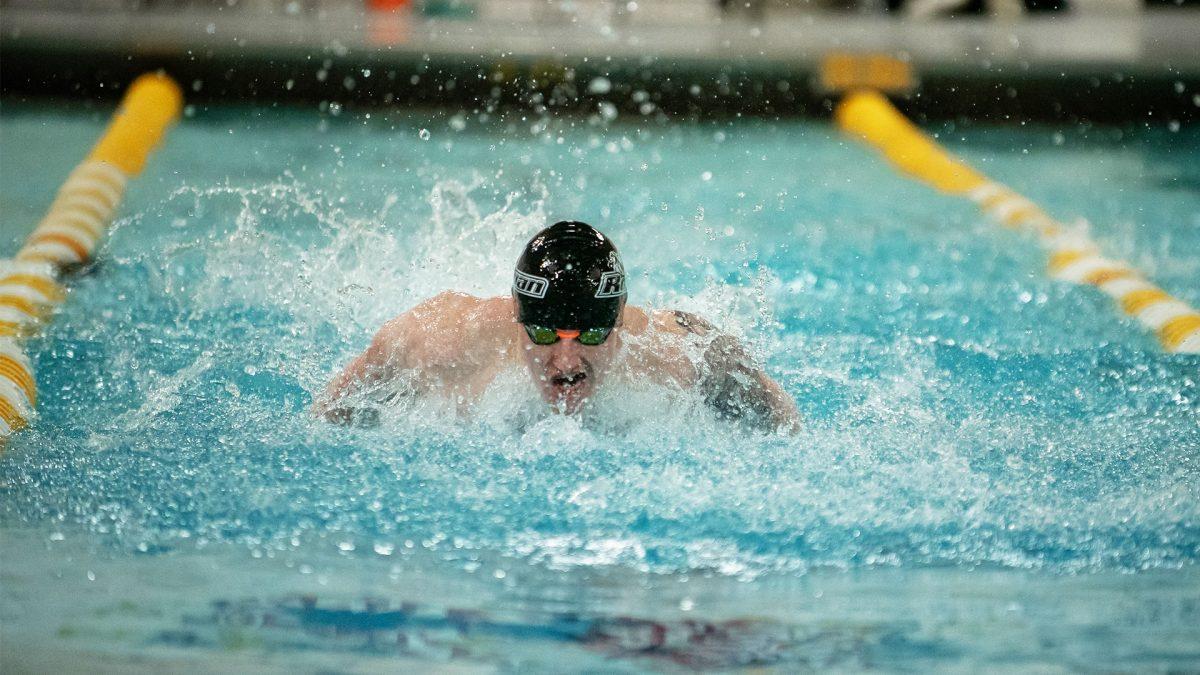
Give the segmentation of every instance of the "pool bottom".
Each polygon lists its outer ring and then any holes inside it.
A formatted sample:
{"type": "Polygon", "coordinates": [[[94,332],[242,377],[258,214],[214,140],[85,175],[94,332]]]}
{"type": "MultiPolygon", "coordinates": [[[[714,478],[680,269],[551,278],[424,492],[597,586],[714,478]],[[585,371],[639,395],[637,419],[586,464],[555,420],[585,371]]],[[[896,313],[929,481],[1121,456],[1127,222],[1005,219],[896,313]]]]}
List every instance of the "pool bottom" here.
{"type": "Polygon", "coordinates": [[[5,673],[113,669],[160,672],[196,668],[307,672],[322,670],[361,672],[402,667],[468,671],[518,669],[524,672],[601,669],[620,672],[729,668],[926,670],[932,668],[1051,671],[1080,669],[1167,670],[1200,667],[1200,573],[1192,566],[1172,571],[1062,575],[1014,570],[877,568],[762,577],[750,582],[708,573],[650,575],[619,567],[549,569],[508,558],[481,556],[464,569],[418,547],[412,553],[356,557],[321,544],[256,559],[243,547],[222,546],[137,556],[100,547],[85,534],[54,542],[29,529],[6,529],[0,602],[0,667],[5,673]]]}

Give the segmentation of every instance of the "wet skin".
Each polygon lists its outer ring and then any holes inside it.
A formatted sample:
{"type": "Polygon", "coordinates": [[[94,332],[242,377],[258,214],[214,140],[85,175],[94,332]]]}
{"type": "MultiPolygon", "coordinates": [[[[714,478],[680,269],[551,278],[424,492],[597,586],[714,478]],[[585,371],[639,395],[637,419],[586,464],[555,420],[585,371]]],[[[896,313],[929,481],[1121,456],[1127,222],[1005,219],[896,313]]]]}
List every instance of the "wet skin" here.
{"type": "MultiPolygon", "coordinates": [[[[361,395],[383,390],[401,379],[414,395],[437,395],[457,403],[461,412],[467,413],[501,372],[522,364],[544,401],[560,413],[573,414],[581,410],[603,382],[614,374],[650,378],[672,388],[685,389],[704,385],[704,364],[699,362],[698,340],[713,340],[677,318],[677,313],[658,311],[652,313],[627,305],[620,321],[604,343],[595,346],[583,345],[575,338],[563,338],[550,345],[535,345],[517,321],[512,297],[480,298],[460,293],[443,292],[383,325],[368,348],[331,381],[323,395],[314,403],[313,412],[335,422],[355,422],[361,395]]],[[[772,380],[757,368],[745,368],[772,428],[797,429],[798,417],[793,400],[772,380]]]]}
{"type": "Polygon", "coordinates": [[[522,351],[528,370],[545,401],[565,413],[572,414],[580,410],[586,400],[592,396],[606,374],[610,372],[622,346],[619,331],[614,331],[605,342],[599,345],[584,345],[574,338],[562,338],[552,345],[537,345],[530,340],[521,325],[517,324],[517,329],[528,344],[523,347],[522,351]]]}

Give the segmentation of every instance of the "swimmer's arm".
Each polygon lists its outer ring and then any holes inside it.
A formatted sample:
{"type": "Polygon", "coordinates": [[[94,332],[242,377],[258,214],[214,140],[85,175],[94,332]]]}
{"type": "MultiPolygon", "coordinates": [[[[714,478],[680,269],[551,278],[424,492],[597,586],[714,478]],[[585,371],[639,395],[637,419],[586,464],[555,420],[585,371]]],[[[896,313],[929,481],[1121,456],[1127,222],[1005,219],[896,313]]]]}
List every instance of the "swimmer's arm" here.
{"type": "Polygon", "coordinates": [[[378,406],[356,394],[378,393],[380,400],[373,403],[386,403],[398,396],[422,394],[448,363],[452,369],[461,350],[459,327],[463,317],[480,304],[478,299],[465,294],[447,291],[430,298],[390,321],[381,328],[366,351],[350,363],[328,386],[324,395],[313,405],[313,413],[333,422],[345,424],[374,425],[378,419],[378,406]],[[366,405],[355,406],[350,403],[365,399],[366,405]]]}
{"type": "Polygon", "coordinates": [[[714,339],[704,354],[703,375],[700,385],[707,404],[716,410],[721,416],[749,423],[753,426],[792,433],[800,429],[800,416],[794,400],[783,390],[782,386],[754,364],[753,360],[743,346],[733,336],[721,335],[714,339]]]}
{"type": "Polygon", "coordinates": [[[315,401],[312,408],[313,414],[338,424],[370,423],[373,411],[352,405],[347,400],[357,394],[377,388],[394,379],[403,366],[406,337],[409,332],[409,316],[403,315],[384,325],[374,337],[370,346],[361,354],[353,360],[328,384],[322,396],[315,401]]]}
{"type": "Polygon", "coordinates": [[[687,333],[709,339],[700,364],[698,385],[705,397],[705,402],[723,417],[746,422],[754,426],[793,432],[800,429],[800,416],[795,402],[780,385],[755,364],[753,358],[735,337],[720,332],[700,316],[676,310],[673,314],[673,325],[667,323],[672,332],[687,333]]]}

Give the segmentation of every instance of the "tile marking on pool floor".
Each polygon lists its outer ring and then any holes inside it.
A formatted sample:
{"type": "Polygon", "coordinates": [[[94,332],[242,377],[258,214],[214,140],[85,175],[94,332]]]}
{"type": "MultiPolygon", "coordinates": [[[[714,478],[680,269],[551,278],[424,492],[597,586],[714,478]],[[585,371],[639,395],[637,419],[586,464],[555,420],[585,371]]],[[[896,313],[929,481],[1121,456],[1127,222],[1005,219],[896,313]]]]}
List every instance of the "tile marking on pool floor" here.
{"type": "Polygon", "coordinates": [[[118,206],[129,178],[140,173],[150,152],[158,145],[169,126],[180,116],[183,95],[177,84],[164,74],[154,73],[138,77],[130,86],[107,129],[86,159],[70,173],[46,214],[27,239],[15,259],[0,261],[0,449],[9,436],[24,426],[33,415],[36,402],[36,383],[32,368],[19,340],[33,333],[50,317],[54,307],[65,299],[65,290],[58,280],[65,271],[88,262],[118,206]]]}
{"type": "Polygon", "coordinates": [[[1086,233],[1069,228],[1049,216],[1033,202],[1009,188],[982,175],[943,149],[906,118],[880,93],[868,89],[847,94],[835,111],[835,121],[840,128],[874,146],[901,171],[944,192],[967,197],[986,213],[1008,227],[1032,230],[1050,255],[1046,270],[1053,278],[1094,286],[1115,300],[1118,307],[1154,333],[1166,352],[1200,354],[1200,312],[1147,280],[1126,263],[1104,257],[1096,244],[1086,233]]]}

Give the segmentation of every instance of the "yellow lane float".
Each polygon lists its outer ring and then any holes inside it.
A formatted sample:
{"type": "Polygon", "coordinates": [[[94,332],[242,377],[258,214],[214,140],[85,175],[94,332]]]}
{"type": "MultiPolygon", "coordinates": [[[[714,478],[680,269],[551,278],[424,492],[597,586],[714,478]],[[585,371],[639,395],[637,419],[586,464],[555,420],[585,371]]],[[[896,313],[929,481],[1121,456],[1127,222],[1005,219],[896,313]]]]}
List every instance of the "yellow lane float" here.
{"type": "Polygon", "coordinates": [[[1036,234],[1049,255],[1047,270],[1052,277],[1075,283],[1093,285],[1114,299],[1118,307],[1154,333],[1165,350],[1176,353],[1200,353],[1200,313],[1147,280],[1126,263],[1104,257],[1095,243],[1085,234],[1067,227],[1051,218],[1034,203],[1007,187],[982,175],[946,151],[909,121],[880,93],[868,89],[849,93],[834,111],[838,126],[875,147],[901,171],[944,192],[968,198],[986,213],[1008,227],[1026,229],[1036,234]]]}
{"type": "Polygon", "coordinates": [[[120,202],[128,179],[141,171],[150,152],[158,145],[169,126],[180,116],[183,95],[177,84],[163,73],[145,74],[132,83],[103,135],[86,160],[71,172],[48,210],[13,260],[0,260],[0,445],[32,418],[36,401],[36,387],[32,368],[19,340],[37,332],[66,294],[58,279],[65,270],[90,261],[120,202]]]}

